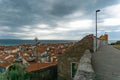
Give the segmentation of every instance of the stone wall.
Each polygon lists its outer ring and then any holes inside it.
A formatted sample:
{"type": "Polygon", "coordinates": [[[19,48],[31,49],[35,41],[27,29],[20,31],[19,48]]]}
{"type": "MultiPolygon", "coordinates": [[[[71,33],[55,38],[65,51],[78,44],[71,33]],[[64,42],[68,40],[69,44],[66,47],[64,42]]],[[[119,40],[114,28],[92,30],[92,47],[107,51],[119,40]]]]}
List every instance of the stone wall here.
{"type": "Polygon", "coordinates": [[[80,59],[83,55],[86,49],[89,49],[92,53],[93,51],[93,35],[91,34],[92,35],[88,35],[78,42],[77,42],[72,46],[65,51],[65,53],[58,58],[58,80],[71,80],[71,62],[79,62],[80,59]]]}
{"type": "Polygon", "coordinates": [[[76,74],[73,80],[91,80],[95,79],[95,73],[92,66],[91,62],[91,58],[92,56],[89,50],[86,50],[83,56],[81,57],[78,67],[76,74]]]}
{"type": "Polygon", "coordinates": [[[26,73],[26,76],[25,74],[26,79],[24,80],[57,80],[57,65],[53,66],[51,66],[46,68],[35,71],[30,72],[26,73]]]}

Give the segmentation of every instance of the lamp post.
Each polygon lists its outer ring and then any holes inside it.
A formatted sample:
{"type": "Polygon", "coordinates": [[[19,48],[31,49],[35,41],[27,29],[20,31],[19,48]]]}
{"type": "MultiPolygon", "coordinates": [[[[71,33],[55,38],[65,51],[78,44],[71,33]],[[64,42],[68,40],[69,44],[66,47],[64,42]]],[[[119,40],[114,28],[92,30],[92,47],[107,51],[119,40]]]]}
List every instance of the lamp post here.
{"type": "Polygon", "coordinates": [[[97,50],[97,13],[101,11],[100,10],[96,10],[96,52],[97,50]]]}

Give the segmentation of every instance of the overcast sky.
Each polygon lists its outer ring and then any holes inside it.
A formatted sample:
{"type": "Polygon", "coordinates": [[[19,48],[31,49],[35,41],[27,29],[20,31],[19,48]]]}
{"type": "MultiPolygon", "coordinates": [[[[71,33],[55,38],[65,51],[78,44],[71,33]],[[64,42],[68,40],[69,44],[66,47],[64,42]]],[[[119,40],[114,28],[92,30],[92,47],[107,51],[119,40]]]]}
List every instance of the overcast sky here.
{"type": "Polygon", "coordinates": [[[107,32],[109,36],[109,39],[114,40],[120,40],[120,0],[0,0],[0,39],[34,39],[34,37],[38,37],[38,39],[45,39],[50,40],[48,39],[53,39],[62,40],[60,39],[69,40],[78,40],[88,34],[95,33],[95,11],[98,9],[102,10],[98,13],[98,34],[99,36],[107,32]]]}

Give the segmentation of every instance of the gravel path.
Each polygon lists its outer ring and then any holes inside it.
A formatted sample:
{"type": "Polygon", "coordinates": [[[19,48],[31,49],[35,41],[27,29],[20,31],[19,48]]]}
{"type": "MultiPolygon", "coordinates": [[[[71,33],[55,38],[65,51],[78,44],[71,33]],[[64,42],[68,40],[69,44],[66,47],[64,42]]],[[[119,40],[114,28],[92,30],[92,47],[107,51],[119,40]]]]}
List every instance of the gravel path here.
{"type": "Polygon", "coordinates": [[[104,46],[100,48],[97,52],[93,53],[92,59],[92,63],[95,71],[97,75],[97,80],[120,80],[120,50],[113,48],[115,47],[109,46],[104,46]]]}

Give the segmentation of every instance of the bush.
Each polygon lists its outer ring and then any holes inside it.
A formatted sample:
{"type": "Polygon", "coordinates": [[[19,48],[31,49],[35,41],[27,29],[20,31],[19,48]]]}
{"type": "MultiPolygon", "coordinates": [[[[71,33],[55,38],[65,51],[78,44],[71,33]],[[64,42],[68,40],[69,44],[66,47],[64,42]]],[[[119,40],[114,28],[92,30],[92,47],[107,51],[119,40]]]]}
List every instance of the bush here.
{"type": "Polygon", "coordinates": [[[23,66],[19,64],[14,64],[10,66],[9,66],[5,74],[8,80],[26,80],[24,79],[25,75],[25,70],[23,66]]]}
{"type": "Polygon", "coordinates": [[[111,43],[111,45],[115,45],[115,43],[111,43]]]}
{"type": "Polygon", "coordinates": [[[5,74],[0,72],[0,80],[7,80],[6,76],[5,75],[5,74]]]}
{"type": "Polygon", "coordinates": [[[119,45],[120,45],[120,41],[117,41],[116,44],[119,45]]]}
{"type": "Polygon", "coordinates": [[[120,45],[120,41],[116,41],[118,42],[111,43],[111,45],[120,45]]]}

